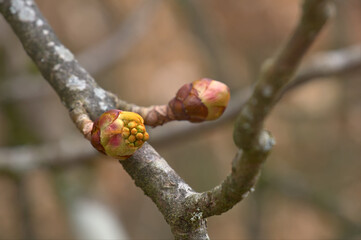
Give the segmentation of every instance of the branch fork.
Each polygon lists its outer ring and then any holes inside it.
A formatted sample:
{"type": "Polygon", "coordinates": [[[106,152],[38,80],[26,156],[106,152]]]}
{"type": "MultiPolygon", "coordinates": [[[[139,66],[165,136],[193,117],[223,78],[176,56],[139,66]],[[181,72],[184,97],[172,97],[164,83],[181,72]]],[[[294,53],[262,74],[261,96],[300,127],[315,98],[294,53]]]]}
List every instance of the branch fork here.
{"type": "MultiPolygon", "coordinates": [[[[233,160],[231,172],[221,184],[206,192],[198,193],[192,190],[151,146],[146,143],[131,156],[120,162],[124,168],[146,195],[150,197],[157,206],[171,228],[176,239],[209,239],[207,232],[206,218],[227,211],[253,191],[256,182],[262,165],[275,143],[273,137],[262,128],[264,120],[276,102],[282,91],[296,70],[303,56],[331,15],[332,1],[328,0],[304,0],[302,15],[298,24],[290,38],[274,58],[266,64],[256,84],[252,95],[237,118],[234,130],[234,142],[240,149],[233,160]]],[[[210,80],[199,80],[182,87],[174,99],[166,105],[154,106],[146,108],[127,103],[100,88],[95,81],[77,62],[71,52],[60,43],[49,25],[40,12],[33,0],[0,0],[0,11],[15,32],[28,54],[33,60],[46,80],[50,83],[62,100],[76,126],[88,140],[91,139],[92,120],[96,119],[104,112],[111,109],[119,109],[140,114],[145,120],[145,124],[152,126],[157,126],[173,120],[188,120],[192,122],[198,122],[215,119],[221,115],[229,100],[229,89],[210,80]],[[209,98],[207,91],[220,97],[220,99],[209,98]]]]}

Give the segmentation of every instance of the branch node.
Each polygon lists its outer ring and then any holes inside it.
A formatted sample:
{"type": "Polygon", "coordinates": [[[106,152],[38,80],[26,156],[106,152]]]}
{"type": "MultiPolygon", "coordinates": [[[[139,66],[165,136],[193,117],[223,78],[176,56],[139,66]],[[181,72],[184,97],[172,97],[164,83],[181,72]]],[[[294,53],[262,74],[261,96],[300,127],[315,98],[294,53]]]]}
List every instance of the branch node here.
{"type": "Polygon", "coordinates": [[[270,133],[269,131],[263,130],[259,135],[257,150],[259,150],[265,152],[269,152],[276,143],[275,139],[273,137],[270,133]]]}
{"type": "Polygon", "coordinates": [[[75,101],[72,105],[71,109],[69,111],[70,116],[73,121],[78,129],[79,129],[86,139],[90,140],[91,138],[91,131],[93,127],[93,122],[90,118],[88,114],[81,101],[75,101]]]}

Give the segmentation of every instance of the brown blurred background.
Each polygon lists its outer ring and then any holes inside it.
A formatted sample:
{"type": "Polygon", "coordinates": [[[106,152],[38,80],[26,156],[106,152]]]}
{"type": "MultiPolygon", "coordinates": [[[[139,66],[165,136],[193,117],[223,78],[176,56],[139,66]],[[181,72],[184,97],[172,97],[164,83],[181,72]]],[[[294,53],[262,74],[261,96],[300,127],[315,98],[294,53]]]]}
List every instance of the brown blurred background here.
{"type": "MultiPolygon", "coordinates": [[[[287,38],[295,25],[300,12],[300,0],[231,0],[227,1],[211,0],[36,0],[39,6],[63,44],[73,51],[102,87],[117,94],[123,99],[140,105],[163,104],[170,100],[181,85],[203,77],[209,77],[225,82],[233,93],[252,84],[256,80],[262,62],[273,54],[287,38]],[[97,55],[92,51],[104,43],[109,51],[105,56],[97,55]],[[118,32],[122,33],[110,45],[105,43],[118,32]]],[[[99,239],[99,235],[107,239],[172,239],[171,232],[155,205],[137,188],[118,162],[94,152],[74,127],[67,112],[54,92],[41,77],[4,19],[0,19],[0,156],[7,156],[0,160],[0,239],[99,239]],[[14,169],[5,166],[4,162],[16,159],[26,164],[14,169]],[[54,159],[54,164],[33,166],[34,159],[54,159]],[[61,164],[65,157],[71,164],[61,164]]],[[[277,144],[264,166],[262,175],[254,193],[227,213],[208,219],[209,234],[212,239],[361,239],[361,91],[360,70],[345,75],[314,80],[287,93],[268,118],[266,126],[276,138],[277,144]]],[[[197,191],[207,190],[221,182],[230,171],[230,163],[237,150],[232,140],[233,120],[189,137],[153,142],[157,150],[181,176],[197,191]]],[[[317,40],[305,60],[314,53],[360,44],[361,2],[357,0],[337,1],[337,12],[317,40]]],[[[173,123],[152,130],[154,137],[180,125],[193,125],[187,123],[173,123]]]]}

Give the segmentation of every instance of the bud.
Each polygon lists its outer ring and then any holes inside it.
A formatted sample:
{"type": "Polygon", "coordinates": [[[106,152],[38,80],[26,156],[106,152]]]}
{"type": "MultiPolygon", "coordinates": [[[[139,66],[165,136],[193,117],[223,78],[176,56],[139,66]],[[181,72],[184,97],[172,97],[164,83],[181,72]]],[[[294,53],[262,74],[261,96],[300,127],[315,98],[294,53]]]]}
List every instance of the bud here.
{"type": "Polygon", "coordinates": [[[149,139],[149,135],[146,131],[143,118],[137,113],[112,109],[102,114],[94,123],[91,135],[91,145],[99,151],[105,154],[120,160],[124,160],[131,156],[134,152],[142,146],[144,142],[149,139]]]}
{"type": "Polygon", "coordinates": [[[169,106],[175,116],[176,119],[181,120],[188,120],[192,122],[201,122],[207,120],[214,120],[220,117],[223,113],[228,104],[230,97],[230,92],[228,86],[218,81],[205,78],[201,79],[188,84],[183,85],[178,91],[175,98],[174,98],[169,102],[169,106]]]}

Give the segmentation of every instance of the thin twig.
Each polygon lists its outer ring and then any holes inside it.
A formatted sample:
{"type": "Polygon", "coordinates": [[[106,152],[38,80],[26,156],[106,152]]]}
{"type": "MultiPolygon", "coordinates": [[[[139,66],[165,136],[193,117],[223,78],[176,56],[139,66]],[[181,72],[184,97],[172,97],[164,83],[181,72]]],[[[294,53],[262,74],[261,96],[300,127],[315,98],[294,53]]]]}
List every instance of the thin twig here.
{"type": "Polygon", "coordinates": [[[289,83],[297,69],[302,58],[326,22],[334,7],[329,0],[323,0],[319,1],[313,0],[305,0],[303,4],[303,12],[297,27],[288,41],[274,58],[267,60],[264,64],[261,71],[261,75],[256,85],[252,96],[246,104],[241,113],[238,117],[234,132],[234,140],[237,146],[243,149],[249,149],[257,142],[262,129],[263,121],[277,100],[283,88],[289,83]]]}

